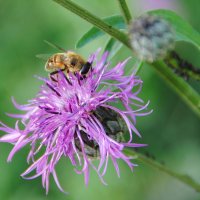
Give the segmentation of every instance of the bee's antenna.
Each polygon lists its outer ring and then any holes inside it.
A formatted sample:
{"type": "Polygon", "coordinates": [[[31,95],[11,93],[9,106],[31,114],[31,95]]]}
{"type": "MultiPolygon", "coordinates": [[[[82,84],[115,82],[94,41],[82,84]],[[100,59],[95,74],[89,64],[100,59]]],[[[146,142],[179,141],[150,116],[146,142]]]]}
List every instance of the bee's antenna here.
{"type": "Polygon", "coordinates": [[[61,51],[66,52],[66,50],[58,45],[54,43],[50,42],[46,40],[44,40],[45,43],[54,48],[61,51]]]}

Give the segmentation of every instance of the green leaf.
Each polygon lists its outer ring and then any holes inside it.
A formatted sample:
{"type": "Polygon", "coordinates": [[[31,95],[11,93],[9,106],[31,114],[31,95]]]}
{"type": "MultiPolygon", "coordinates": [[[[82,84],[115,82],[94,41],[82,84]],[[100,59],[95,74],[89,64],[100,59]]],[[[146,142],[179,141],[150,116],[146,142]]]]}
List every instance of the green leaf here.
{"type": "Polygon", "coordinates": [[[195,30],[189,23],[179,16],[174,12],[173,11],[160,9],[161,10],[158,10],[150,11],[149,14],[155,15],[163,18],[169,22],[174,30],[176,35],[176,41],[185,41],[193,44],[194,45],[199,49],[200,49],[200,33],[195,30]]]}
{"type": "Polygon", "coordinates": [[[58,45],[53,43],[46,40],[44,40],[45,43],[54,48],[60,51],[65,52],[66,52],[66,50],[58,45]]]}
{"type": "MultiPolygon", "coordinates": [[[[119,42],[119,41],[114,38],[111,37],[108,41],[104,49],[104,53],[106,51],[110,52],[109,53],[107,60],[108,61],[112,59],[118,52],[123,46],[123,44],[119,42]]],[[[139,73],[140,70],[144,63],[140,60],[136,58],[134,58],[135,67],[133,68],[131,68],[125,73],[129,74],[133,72],[134,69],[135,73],[135,74],[139,73]]]]}
{"type": "MultiPolygon", "coordinates": [[[[76,45],[76,48],[80,48],[87,44],[88,43],[104,35],[106,33],[101,30],[95,27],[92,27],[89,31],[84,34],[79,40],[76,45]]],[[[126,27],[123,17],[120,15],[113,15],[115,16],[110,16],[103,19],[102,20],[106,23],[113,27],[117,28],[118,29],[125,29],[126,27]]]]}
{"type": "Polygon", "coordinates": [[[108,41],[104,50],[104,52],[106,51],[110,52],[109,53],[107,60],[111,60],[117,53],[122,47],[124,45],[115,39],[114,38],[110,38],[108,41]]]}
{"type": "Polygon", "coordinates": [[[129,149],[125,149],[124,152],[127,155],[133,157],[146,164],[150,166],[155,169],[159,170],[163,172],[187,185],[197,191],[200,192],[200,184],[194,180],[194,179],[189,176],[184,174],[180,174],[179,172],[176,172],[170,169],[154,160],[142,154],[129,149]]]}
{"type": "Polygon", "coordinates": [[[51,56],[53,54],[37,54],[36,57],[43,60],[47,61],[51,56]]]}
{"type": "Polygon", "coordinates": [[[144,63],[145,62],[141,61],[138,60],[136,64],[136,67],[134,68],[135,72],[135,74],[138,74],[144,64],[144,63]]]}

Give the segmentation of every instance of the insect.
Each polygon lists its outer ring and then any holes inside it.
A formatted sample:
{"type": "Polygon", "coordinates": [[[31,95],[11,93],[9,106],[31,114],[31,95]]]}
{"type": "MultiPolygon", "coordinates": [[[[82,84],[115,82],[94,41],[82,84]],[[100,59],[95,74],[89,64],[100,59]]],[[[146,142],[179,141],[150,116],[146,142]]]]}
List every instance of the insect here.
{"type": "MultiPolygon", "coordinates": [[[[119,143],[124,141],[124,134],[126,131],[126,126],[124,121],[120,115],[114,111],[108,108],[103,107],[99,106],[94,112],[93,110],[93,114],[101,123],[102,124],[107,136],[119,143]]],[[[88,157],[89,156],[91,158],[98,158],[100,155],[99,149],[99,145],[93,140],[90,138],[88,138],[88,136],[84,131],[80,131],[80,135],[82,140],[84,144],[84,150],[88,157]]],[[[80,141],[76,135],[75,138],[75,145],[79,152],[81,153],[82,151],[80,141]]]]}
{"type": "Polygon", "coordinates": [[[58,73],[60,71],[62,71],[67,75],[67,77],[69,72],[74,73],[80,72],[80,75],[85,76],[89,71],[92,66],[92,63],[86,61],[79,55],[74,52],[70,51],[66,51],[68,52],[61,53],[57,53],[51,56],[47,61],[45,66],[45,70],[49,72],[50,72],[50,76],[51,76],[58,73]]]}

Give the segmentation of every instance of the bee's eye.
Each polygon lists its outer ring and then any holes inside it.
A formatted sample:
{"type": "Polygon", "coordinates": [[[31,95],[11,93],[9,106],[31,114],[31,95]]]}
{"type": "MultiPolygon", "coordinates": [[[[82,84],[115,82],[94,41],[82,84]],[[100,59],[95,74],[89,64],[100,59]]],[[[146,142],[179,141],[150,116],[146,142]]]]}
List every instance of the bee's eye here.
{"type": "Polygon", "coordinates": [[[73,58],[70,63],[72,66],[76,66],[77,62],[78,62],[77,59],[73,58]]]}
{"type": "Polygon", "coordinates": [[[53,68],[54,64],[53,62],[49,62],[48,64],[51,68],[52,66],[53,68]]]}

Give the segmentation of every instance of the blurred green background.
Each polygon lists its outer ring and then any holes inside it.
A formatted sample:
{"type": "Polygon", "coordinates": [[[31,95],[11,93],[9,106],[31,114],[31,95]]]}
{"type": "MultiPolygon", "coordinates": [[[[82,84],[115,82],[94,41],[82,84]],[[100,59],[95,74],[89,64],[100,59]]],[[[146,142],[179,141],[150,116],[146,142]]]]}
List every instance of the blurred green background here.
{"type": "MultiPolygon", "coordinates": [[[[11,102],[11,96],[14,96],[18,103],[22,104],[34,97],[38,90],[41,82],[34,78],[33,75],[48,76],[44,70],[44,62],[35,57],[36,54],[47,53],[55,53],[56,51],[44,43],[43,40],[48,40],[68,49],[74,50],[81,54],[86,57],[92,52],[103,45],[109,37],[104,37],[81,49],[75,50],[74,47],[76,42],[84,32],[86,32],[91,25],[53,2],[48,0],[38,0],[30,1],[22,0],[18,1],[6,0],[0,0],[0,120],[13,127],[15,121],[6,116],[4,112],[13,113],[17,112],[11,102]]],[[[29,149],[27,146],[23,151],[18,152],[11,163],[6,162],[7,157],[12,146],[7,144],[0,144],[0,199],[10,200],[26,199],[35,200],[46,199],[51,200],[55,199],[84,200],[88,199],[105,200],[111,199],[120,200],[124,199],[159,200],[196,200],[200,199],[200,194],[183,184],[163,173],[155,170],[145,164],[134,161],[139,164],[133,174],[123,162],[120,162],[121,177],[118,178],[111,163],[110,162],[105,179],[109,186],[104,186],[99,180],[97,175],[92,171],[88,188],[84,184],[84,179],[82,175],[77,175],[73,170],[69,162],[65,159],[61,160],[57,167],[58,175],[65,190],[69,192],[67,196],[60,192],[55,185],[53,179],[50,180],[50,191],[47,197],[42,187],[40,178],[30,181],[23,180],[20,175],[28,166],[26,162],[26,157],[29,149]]],[[[143,152],[148,152],[155,156],[157,161],[166,163],[165,165],[181,173],[187,173],[200,183],[200,126],[199,119],[195,115],[165,83],[157,75],[150,67],[145,67],[140,71],[140,75],[144,81],[144,85],[141,95],[145,101],[150,100],[150,108],[154,110],[153,114],[144,118],[138,118],[137,127],[144,137],[138,142],[150,144],[143,152]]],[[[200,32],[200,0],[182,0],[178,1],[162,0],[162,2],[168,3],[170,7],[184,17],[200,32]]],[[[115,0],[73,0],[100,17],[116,14],[121,12],[115,0]]],[[[200,66],[200,59],[199,52],[191,45],[180,43],[176,48],[183,56],[198,66],[200,66]]],[[[134,15],[136,16],[144,11],[144,9],[150,9],[158,5],[158,0],[145,1],[127,0],[130,6],[134,15]]],[[[124,47],[113,60],[113,64],[131,55],[131,52],[124,47]]],[[[199,83],[189,81],[195,88],[200,91],[199,83]]],[[[130,62],[129,67],[133,67],[130,62]]]]}

